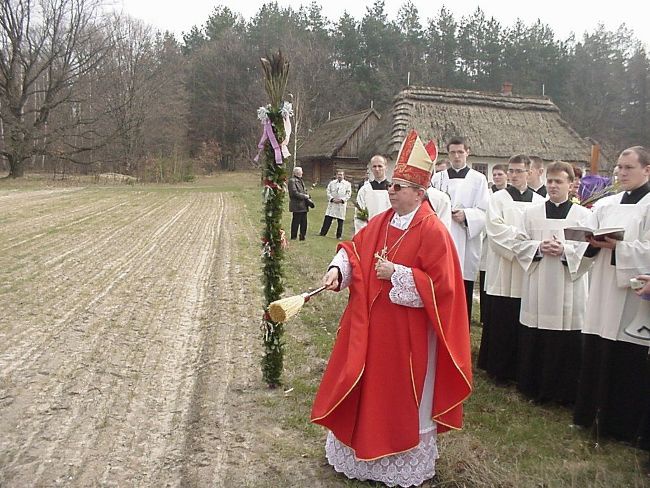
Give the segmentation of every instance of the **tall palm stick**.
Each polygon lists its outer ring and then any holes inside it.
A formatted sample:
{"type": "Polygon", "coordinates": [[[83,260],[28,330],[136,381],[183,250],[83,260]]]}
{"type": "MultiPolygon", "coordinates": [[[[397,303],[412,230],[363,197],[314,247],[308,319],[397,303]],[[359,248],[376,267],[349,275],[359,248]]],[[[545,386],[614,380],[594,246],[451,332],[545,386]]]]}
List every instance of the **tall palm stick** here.
{"type": "Polygon", "coordinates": [[[263,153],[262,167],[264,204],[264,228],[262,234],[262,261],[265,302],[265,310],[261,326],[264,344],[264,356],[262,360],[262,372],[264,380],[271,388],[279,387],[283,364],[283,323],[273,321],[268,313],[269,304],[279,299],[284,289],[282,281],[283,274],[282,265],[284,254],[282,245],[283,235],[281,223],[287,175],[282,154],[278,152],[278,143],[285,139],[285,131],[283,115],[283,97],[287,83],[289,63],[279,52],[261,59],[266,91],[270,100],[270,104],[260,109],[264,130],[264,134],[261,142],[263,153]]]}

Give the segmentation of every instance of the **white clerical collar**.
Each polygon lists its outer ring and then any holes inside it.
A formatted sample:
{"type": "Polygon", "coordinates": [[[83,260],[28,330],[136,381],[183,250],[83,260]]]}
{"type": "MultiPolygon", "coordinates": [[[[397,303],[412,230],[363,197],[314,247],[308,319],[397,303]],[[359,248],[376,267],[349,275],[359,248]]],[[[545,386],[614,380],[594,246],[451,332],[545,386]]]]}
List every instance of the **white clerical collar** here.
{"type": "Polygon", "coordinates": [[[457,169],[452,166],[450,166],[450,169],[457,173],[461,172],[463,170],[468,167],[466,163],[463,166],[463,167],[457,169]]]}
{"type": "Polygon", "coordinates": [[[568,201],[568,198],[559,203],[556,203],[549,199],[549,200],[554,206],[558,207],[562,205],[568,201]]]}
{"type": "Polygon", "coordinates": [[[543,184],[545,183],[541,183],[540,185],[536,187],[531,187],[533,186],[528,185],[532,190],[536,192],[545,185],[543,184]]]}
{"type": "Polygon", "coordinates": [[[394,215],[391,221],[390,225],[399,229],[403,230],[407,229],[414,217],[416,213],[419,208],[419,204],[415,210],[407,214],[400,216],[396,213],[394,215]]]}

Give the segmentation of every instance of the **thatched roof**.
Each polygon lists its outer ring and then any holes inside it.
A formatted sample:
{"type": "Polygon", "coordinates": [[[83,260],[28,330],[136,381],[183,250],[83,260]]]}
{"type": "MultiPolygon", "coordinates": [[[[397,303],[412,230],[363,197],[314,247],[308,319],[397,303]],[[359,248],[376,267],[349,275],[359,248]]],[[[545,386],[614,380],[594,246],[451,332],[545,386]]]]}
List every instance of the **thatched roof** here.
{"type": "Polygon", "coordinates": [[[364,124],[368,119],[373,117],[378,121],[381,116],[372,108],[364,111],[330,119],[309,135],[305,140],[298,153],[298,157],[302,160],[317,159],[333,159],[348,141],[364,124]]]}
{"type": "Polygon", "coordinates": [[[577,134],[561,117],[558,107],[546,98],[522,97],[481,92],[423,87],[407,87],[396,96],[391,114],[384,117],[365,142],[360,151],[360,158],[367,158],[379,152],[394,159],[408,130],[416,129],[423,141],[434,140],[439,144],[441,153],[446,153],[444,143],[454,136],[465,136],[474,157],[508,158],[517,153],[536,155],[546,160],[561,160],[569,162],[587,162],[590,155],[590,143],[577,134]]]}

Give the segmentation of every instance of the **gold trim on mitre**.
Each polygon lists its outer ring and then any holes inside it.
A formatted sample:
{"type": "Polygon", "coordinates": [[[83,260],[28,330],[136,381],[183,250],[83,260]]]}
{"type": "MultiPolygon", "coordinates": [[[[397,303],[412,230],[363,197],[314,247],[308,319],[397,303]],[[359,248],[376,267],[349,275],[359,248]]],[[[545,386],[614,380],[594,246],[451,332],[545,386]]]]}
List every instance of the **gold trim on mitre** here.
{"type": "Polygon", "coordinates": [[[420,169],[424,171],[430,172],[433,165],[433,163],[423,143],[418,137],[415,142],[412,149],[411,153],[407,161],[407,165],[420,169]]]}
{"type": "Polygon", "coordinates": [[[433,170],[434,164],[426,148],[415,130],[411,130],[407,135],[403,142],[398,155],[396,164],[393,175],[393,180],[401,180],[412,183],[423,188],[428,187],[433,170]]]}

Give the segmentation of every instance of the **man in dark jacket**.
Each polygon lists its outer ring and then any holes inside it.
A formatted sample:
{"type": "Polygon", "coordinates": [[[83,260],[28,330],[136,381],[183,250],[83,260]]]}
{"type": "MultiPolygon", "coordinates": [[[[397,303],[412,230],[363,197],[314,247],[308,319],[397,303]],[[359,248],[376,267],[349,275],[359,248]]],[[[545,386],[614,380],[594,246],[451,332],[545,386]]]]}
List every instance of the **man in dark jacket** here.
{"type": "Polygon", "coordinates": [[[288,180],[288,191],[290,199],[289,206],[289,210],[292,214],[291,231],[290,239],[295,240],[298,234],[298,230],[300,230],[299,237],[301,241],[305,239],[307,228],[307,214],[309,207],[314,205],[306,191],[304,183],[302,178],[303,174],[302,168],[297,166],[293,170],[293,177],[288,180]]]}

